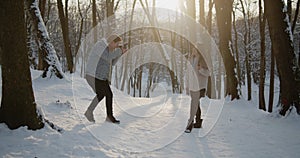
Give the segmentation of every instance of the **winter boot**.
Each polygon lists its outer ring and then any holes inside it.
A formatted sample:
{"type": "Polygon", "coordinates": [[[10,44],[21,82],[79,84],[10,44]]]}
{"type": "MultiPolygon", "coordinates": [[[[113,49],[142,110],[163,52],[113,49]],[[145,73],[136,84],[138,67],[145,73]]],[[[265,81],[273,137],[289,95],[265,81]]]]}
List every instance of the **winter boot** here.
{"type": "Polygon", "coordinates": [[[114,116],[110,115],[108,115],[106,119],[106,121],[118,124],[120,124],[120,121],[116,119],[115,118],[114,116]]]}
{"type": "Polygon", "coordinates": [[[87,121],[94,122],[95,122],[94,115],[93,117],[93,112],[89,110],[88,110],[84,113],[85,117],[89,120],[87,121]]]}
{"type": "Polygon", "coordinates": [[[202,128],[202,123],[203,119],[199,119],[201,120],[196,120],[196,123],[194,123],[194,128],[202,128]]]}
{"type": "Polygon", "coordinates": [[[193,122],[186,128],[185,133],[191,133],[193,126],[193,122]]]}

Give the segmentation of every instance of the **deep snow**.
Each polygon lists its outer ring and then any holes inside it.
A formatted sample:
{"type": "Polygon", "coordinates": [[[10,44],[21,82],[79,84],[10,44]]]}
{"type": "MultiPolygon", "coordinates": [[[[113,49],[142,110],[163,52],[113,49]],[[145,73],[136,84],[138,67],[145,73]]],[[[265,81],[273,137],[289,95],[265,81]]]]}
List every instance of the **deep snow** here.
{"type": "Polygon", "coordinates": [[[114,115],[121,120],[121,124],[117,125],[105,122],[105,110],[104,99],[94,111],[96,123],[90,123],[82,116],[94,95],[85,80],[76,75],[72,76],[68,75],[66,79],[41,79],[39,71],[32,71],[33,85],[37,104],[43,112],[44,117],[63,129],[62,134],[46,126],[42,130],[30,131],[25,127],[10,131],[5,124],[0,124],[0,157],[120,157],[243,157],[247,158],[256,157],[298,157],[300,146],[300,117],[293,112],[287,117],[281,117],[275,112],[271,114],[258,110],[257,93],[257,87],[253,87],[253,101],[243,99],[232,101],[225,101],[223,106],[223,102],[204,98],[202,102],[204,125],[203,129],[193,129],[190,134],[184,133],[189,113],[189,107],[190,97],[185,95],[171,94],[164,85],[159,85],[155,90],[156,95],[151,98],[133,98],[113,88],[114,96],[114,115]],[[222,110],[215,125],[213,120],[217,113],[210,116],[205,114],[210,106],[222,110]]]}

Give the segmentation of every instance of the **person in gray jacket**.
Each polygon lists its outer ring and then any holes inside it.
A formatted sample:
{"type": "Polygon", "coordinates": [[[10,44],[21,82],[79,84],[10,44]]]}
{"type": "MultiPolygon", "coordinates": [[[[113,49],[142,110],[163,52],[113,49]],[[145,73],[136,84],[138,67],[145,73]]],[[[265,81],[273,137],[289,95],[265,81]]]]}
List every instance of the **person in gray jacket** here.
{"type": "Polygon", "coordinates": [[[96,107],[101,100],[106,96],[106,110],[107,116],[106,120],[115,123],[120,123],[120,121],[116,119],[113,115],[113,109],[112,105],[113,101],[113,94],[110,87],[110,83],[112,67],[116,62],[121,55],[127,51],[121,45],[123,40],[117,35],[111,35],[106,39],[102,39],[96,43],[92,49],[88,59],[88,61],[86,69],[86,73],[85,77],[88,83],[92,88],[96,94],[96,95],[92,101],[84,114],[90,122],[95,122],[94,115],[93,117],[93,112],[96,107]]]}
{"type": "Polygon", "coordinates": [[[185,132],[190,133],[193,127],[196,128],[201,128],[202,124],[201,114],[200,101],[199,101],[201,97],[205,97],[206,90],[208,81],[208,77],[210,76],[210,73],[206,64],[203,58],[196,49],[197,48],[193,48],[192,53],[190,60],[190,62],[194,70],[195,74],[195,76],[193,76],[191,72],[189,74],[191,78],[190,82],[189,83],[191,99],[190,116],[185,132]],[[194,118],[196,114],[196,122],[194,125],[194,118]]]}

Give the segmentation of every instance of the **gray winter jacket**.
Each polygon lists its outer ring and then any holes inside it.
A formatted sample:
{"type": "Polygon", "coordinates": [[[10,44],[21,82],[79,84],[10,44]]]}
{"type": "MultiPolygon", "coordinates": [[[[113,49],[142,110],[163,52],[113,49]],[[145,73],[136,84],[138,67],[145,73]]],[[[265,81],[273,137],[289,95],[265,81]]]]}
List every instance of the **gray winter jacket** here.
{"type": "Polygon", "coordinates": [[[112,65],[114,65],[118,59],[122,54],[122,53],[121,49],[117,48],[112,52],[109,52],[108,47],[108,45],[105,39],[102,39],[96,43],[92,49],[89,56],[86,69],[86,75],[89,75],[96,78],[100,80],[111,80],[111,75],[112,65]]]}

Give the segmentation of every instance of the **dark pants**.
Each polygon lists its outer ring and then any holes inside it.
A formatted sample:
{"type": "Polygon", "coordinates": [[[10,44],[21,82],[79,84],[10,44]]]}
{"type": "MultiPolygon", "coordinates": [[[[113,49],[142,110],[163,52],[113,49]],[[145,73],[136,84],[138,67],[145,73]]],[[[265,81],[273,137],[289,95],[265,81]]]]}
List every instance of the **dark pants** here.
{"type": "MultiPolygon", "coordinates": [[[[200,122],[201,118],[201,110],[199,105],[197,110],[196,117],[196,123],[200,122]]],[[[206,96],[205,95],[206,90],[205,89],[201,89],[200,91],[200,95],[199,99],[206,96]]]]}
{"type": "Polygon", "coordinates": [[[110,87],[109,82],[108,80],[100,80],[88,75],[87,74],[86,79],[88,83],[93,89],[96,94],[96,95],[90,104],[88,108],[88,110],[93,111],[101,100],[105,97],[106,97],[106,106],[107,116],[113,116],[113,112],[112,104],[113,94],[110,87]]]}
{"type": "Polygon", "coordinates": [[[205,97],[205,89],[202,89],[198,91],[190,91],[191,99],[191,100],[190,117],[188,121],[187,128],[192,128],[192,127],[194,120],[196,114],[196,123],[201,123],[201,114],[200,103],[200,99],[201,97],[205,97]]]}

